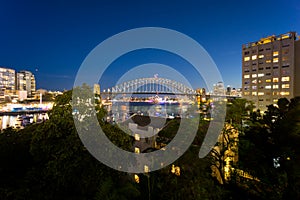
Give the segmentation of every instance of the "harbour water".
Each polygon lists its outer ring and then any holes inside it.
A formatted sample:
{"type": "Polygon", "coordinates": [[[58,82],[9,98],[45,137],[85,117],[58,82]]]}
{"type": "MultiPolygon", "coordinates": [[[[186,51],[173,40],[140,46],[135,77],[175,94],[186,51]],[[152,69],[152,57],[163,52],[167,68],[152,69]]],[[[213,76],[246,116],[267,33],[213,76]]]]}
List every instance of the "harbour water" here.
{"type": "Polygon", "coordinates": [[[123,121],[130,117],[133,114],[137,114],[147,116],[152,116],[168,118],[183,117],[192,117],[192,116],[194,112],[191,112],[192,108],[193,110],[193,105],[191,105],[187,103],[171,102],[167,103],[161,103],[139,102],[113,102],[111,106],[108,109],[109,113],[109,117],[113,121],[123,121]]]}

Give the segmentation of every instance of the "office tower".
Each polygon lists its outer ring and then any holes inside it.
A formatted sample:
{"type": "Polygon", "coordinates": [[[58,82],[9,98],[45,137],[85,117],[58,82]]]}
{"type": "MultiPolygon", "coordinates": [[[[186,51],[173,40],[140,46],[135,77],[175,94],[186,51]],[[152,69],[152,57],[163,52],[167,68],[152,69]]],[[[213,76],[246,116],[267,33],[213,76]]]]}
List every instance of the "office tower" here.
{"type": "Polygon", "coordinates": [[[213,89],[213,94],[216,95],[223,95],[221,96],[225,95],[225,90],[224,83],[223,82],[219,82],[216,84],[214,84],[213,89]]]}
{"type": "Polygon", "coordinates": [[[300,42],[299,38],[295,32],[290,32],[276,36],[270,36],[257,41],[242,45],[242,93],[243,97],[254,102],[257,110],[265,111],[268,105],[277,103],[278,99],[283,98],[291,99],[296,96],[300,96],[300,42]]]}

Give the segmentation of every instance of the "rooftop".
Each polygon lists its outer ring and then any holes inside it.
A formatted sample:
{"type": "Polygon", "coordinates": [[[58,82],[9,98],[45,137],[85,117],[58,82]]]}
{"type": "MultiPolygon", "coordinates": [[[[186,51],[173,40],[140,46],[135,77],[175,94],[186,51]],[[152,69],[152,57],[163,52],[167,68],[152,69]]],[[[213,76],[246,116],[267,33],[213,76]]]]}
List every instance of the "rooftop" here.
{"type": "Polygon", "coordinates": [[[264,44],[270,43],[276,41],[284,40],[286,39],[290,39],[299,40],[300,38],[300,37],[299,35],[298,37],[296,32],[287,32],[289,33],[281,34],[276,36],[274,35],[263,38],[262,37],[259,41],[253,42],[252,42],[245,44],[242,45],[242,48],[245,49],[252,47],[257,46],[264,44]]]}

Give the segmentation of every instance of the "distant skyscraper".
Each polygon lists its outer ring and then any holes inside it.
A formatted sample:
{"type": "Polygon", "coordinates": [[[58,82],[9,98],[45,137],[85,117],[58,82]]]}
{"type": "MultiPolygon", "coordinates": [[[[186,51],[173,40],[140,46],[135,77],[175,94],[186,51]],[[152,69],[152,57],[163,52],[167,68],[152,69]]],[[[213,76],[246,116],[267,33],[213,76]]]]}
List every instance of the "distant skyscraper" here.
{"type": "Polygon", "coordinates": [[[271,36],[263,38],[258,41],[242,45],[242,93],[243,97],[254,102],[257,108],[263,111],[267,109],[266,106],[272,104],[276,104],[279,98],[286,98],[290,99],[296,96],[300,96],[300,41],[294,31],[276,36],[271,36]]]}
{"type": "Polygon", "coordinates": [[[100,85],[98,84],[94,84],[94,90],[93,88],[94,94],[100,95],[100,85]]]}
{"type": "Polygon", "coordinates": [[[9,95],[14,94],[15,90],[15,70],[7,68],[0,67],[0,99],[4,101],[5,95],[9,95]]]}
{"type": "Polygon", "coordinates": [[[28,91],[27,92],[28,97],[32,97],[34,92],[36,91],[36,84],[34,74],[33,76],[32,72],[23,70],[23,71],[18,72],[16,75],[16,90],[24,91],[28,91]]]}
{"type": "Polygon", "coordinates": [[[216,95],[225,95],[225,90],[224,83],[222,82],[218,82],[218,83],[214,85],[214,87],[213,94],[216,95]]]}

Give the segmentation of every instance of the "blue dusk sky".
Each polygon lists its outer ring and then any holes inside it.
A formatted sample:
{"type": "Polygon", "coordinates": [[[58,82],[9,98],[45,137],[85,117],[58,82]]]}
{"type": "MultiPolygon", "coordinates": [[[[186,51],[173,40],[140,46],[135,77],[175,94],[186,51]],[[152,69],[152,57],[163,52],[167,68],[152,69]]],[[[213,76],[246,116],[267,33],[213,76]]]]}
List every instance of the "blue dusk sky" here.
{"type": "MultiPolygon", "coordinates": [[[[37,1],[29,0],[25,1],[0,0],[0,66],[21,70],[29,70],[35,74],[37,82],[37,88],[44,88],[50,90],[56,90],[71,89],[78,70],[86,57],[99,43],[116,34],[130,29],[142,27],[161,27],[176,30],[196,40],[209,54],[216,64],[223,78],[225,85],[230,85],[237,88],[241,86],[241,52],[242,44],[258,40],[263,37],[294,31],[300,33],[300,0],[272,0],[253,0],[249,1],[231,0],[224,1],[176,0],[121,0],[77,1],[37,1]]],[[[144,49],[132,52],[122,56],[111,64],[100,79],[102,89],[113,86],[127,72],[133,67],[149,63],[158,63],[169,66],[181,73],[191,82],[193,87],[204,87],[188,62],[181,58],[171,53],[159,50],[144,49]]],[[[153,72],[152,77],[156,72],[154,67],[153,72]]],[[[163,73],[158,75],[164,77],[163,73]]],[[[100,54],[99,59],[103,59],[100,54]]]]}

